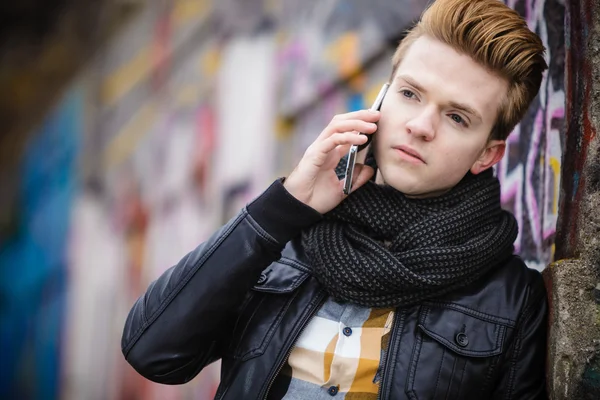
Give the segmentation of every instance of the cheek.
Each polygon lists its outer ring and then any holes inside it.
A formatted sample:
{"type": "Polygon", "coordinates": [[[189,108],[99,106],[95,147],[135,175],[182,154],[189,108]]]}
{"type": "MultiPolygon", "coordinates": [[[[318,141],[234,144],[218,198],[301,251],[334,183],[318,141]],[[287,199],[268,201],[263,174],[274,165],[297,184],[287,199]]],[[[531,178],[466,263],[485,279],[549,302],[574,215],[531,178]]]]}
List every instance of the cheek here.
{"type": "Polygon", "coordinates": [[[389,142],[390,132],[391,130],[388,121],[382,118],[378,123],[378,130],[374,134],[373,141],[374,149],[377,151],[385,145],[385,143],[389,142]]]}
{"type": "Polygon", "coordinates": [[[382,111],[381,117],[378,123],[378,130],[376,133],[377,137],[381,138],[381,142],[388,142],[393,139],[395,135],[397,135],[401,133],[405,123],[403,116],[397,109],[393,112],[388,112],[382,111]]]}
{"type": "Polygon", "coordinates": [[[462,142],[454,138],[451,142],[449,137],[450,143],[438,143],[443,150],[439,151],[445,161],[445,168],[457,167],[457,169],[464,169],[467,165],[470,169],[471,164],[476,160],[478,154],[476,148],[471,144],[462,142]]]}
{"type": "Polygon", "coordinates": [[[475,162],[478,158],[479,154],[478,149],[474,148],[465,147],[460,148],[456,148],[449,156],[450,159],[454,160],[454,164],[461,169],[470,169],[475,162]]]}
{"type": "Polygon", "coordinates": [[[382,142],[381,138],[376,134],[376,135],[373,140],[371,145],[373,150],[373,154],[374,154],[376,160],[380,160],[380,159],[382,152],[381,153],[382,142]]]}

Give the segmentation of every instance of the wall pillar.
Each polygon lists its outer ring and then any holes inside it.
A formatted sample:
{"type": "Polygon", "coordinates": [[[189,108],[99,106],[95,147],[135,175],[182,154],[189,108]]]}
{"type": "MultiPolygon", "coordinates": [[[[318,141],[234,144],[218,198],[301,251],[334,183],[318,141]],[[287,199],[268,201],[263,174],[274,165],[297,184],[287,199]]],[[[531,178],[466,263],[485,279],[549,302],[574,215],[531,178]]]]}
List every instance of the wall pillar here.
{"type": "Polygon", "coordinates": [[[600,0],[566,1],[566,62],[565,77],[566,99],[566,121],[563,151],[559,217],[557,226],[555,262],[544,271],[550,302],[550,321],[548,356],[548,388],[551,399],[600,399],[600,154],[597,134],[600,123],[600,0]]]}

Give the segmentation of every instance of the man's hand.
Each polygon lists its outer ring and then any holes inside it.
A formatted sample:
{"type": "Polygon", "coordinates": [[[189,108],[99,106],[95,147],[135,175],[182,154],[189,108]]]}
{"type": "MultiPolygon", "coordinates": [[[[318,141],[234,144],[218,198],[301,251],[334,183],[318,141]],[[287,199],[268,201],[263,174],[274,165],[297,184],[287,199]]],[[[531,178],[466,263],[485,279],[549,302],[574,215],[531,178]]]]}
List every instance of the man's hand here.
{"type": "MultiPolygon", "coordinates": [[[[362,110],[344,114],[336,115],[315,141],[309,146],[300,162],[284,182],[284,186],[295,198],[323,214],[333,209],[347,197],[343,192],[343,182],[336,177],[335,169],[342,157],[346,155],[352,145],[361,145],[367,141],[367,137],[358,133],[372,134],[378,129],[376,124],[381,114],[377,111],[362,110]]],[[[352,192],[364,184],[373,176],[374,172],[373,168],[360,164],[356,164],[353,179],[352,192]]]]}

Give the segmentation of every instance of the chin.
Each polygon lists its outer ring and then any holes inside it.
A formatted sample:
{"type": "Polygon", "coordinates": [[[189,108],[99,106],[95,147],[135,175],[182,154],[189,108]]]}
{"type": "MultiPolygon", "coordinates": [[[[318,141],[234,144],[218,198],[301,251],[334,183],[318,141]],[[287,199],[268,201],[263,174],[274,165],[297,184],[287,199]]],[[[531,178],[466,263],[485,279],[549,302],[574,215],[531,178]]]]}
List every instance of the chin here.
{"type": "MultiPolygon", "coordinates": [[[[395,174],[396,179],[387,179],[385,174],[382,172],[378,180],[378,183],[387,185],[409,196],[418,196],[428,191],[427,188],[423,187],[421,182],[420,182],[415,179],[399,179],[398,174],[395,174]]],[[[405,174],[405,172],[399,172],[405,174]]],[[[406,176],[403,178],[407,178],[406,176]]]]}
{"type": "Polygon", "coordinates": [[[405,188],[401,185],[390,185],[390,186],[404,194],[406,197],[413,198],[421,198],[430,197],[427,190],[421,190],[414,188],[405,188]]]}

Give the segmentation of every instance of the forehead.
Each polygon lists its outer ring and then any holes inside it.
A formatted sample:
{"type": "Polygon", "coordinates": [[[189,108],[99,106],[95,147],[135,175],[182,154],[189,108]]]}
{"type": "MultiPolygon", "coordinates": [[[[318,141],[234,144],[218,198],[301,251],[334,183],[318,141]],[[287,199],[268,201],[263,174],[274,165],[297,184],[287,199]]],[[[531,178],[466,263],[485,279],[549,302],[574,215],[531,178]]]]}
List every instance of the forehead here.
{"type": "Polygon", "coordinates": [[[485,122],[490,119],[494,122],[501,103],[507,92],[507,82],[502,78],[492,73],[482,66],[476,63],[471,57],[459,53],[451,47],[437,40],[422,35],[407,50],[397,70],[396,77],[403,75],[409,76],[435,99],[445,103],[452,102],[466,103],[481,114],[485,122]]]}

